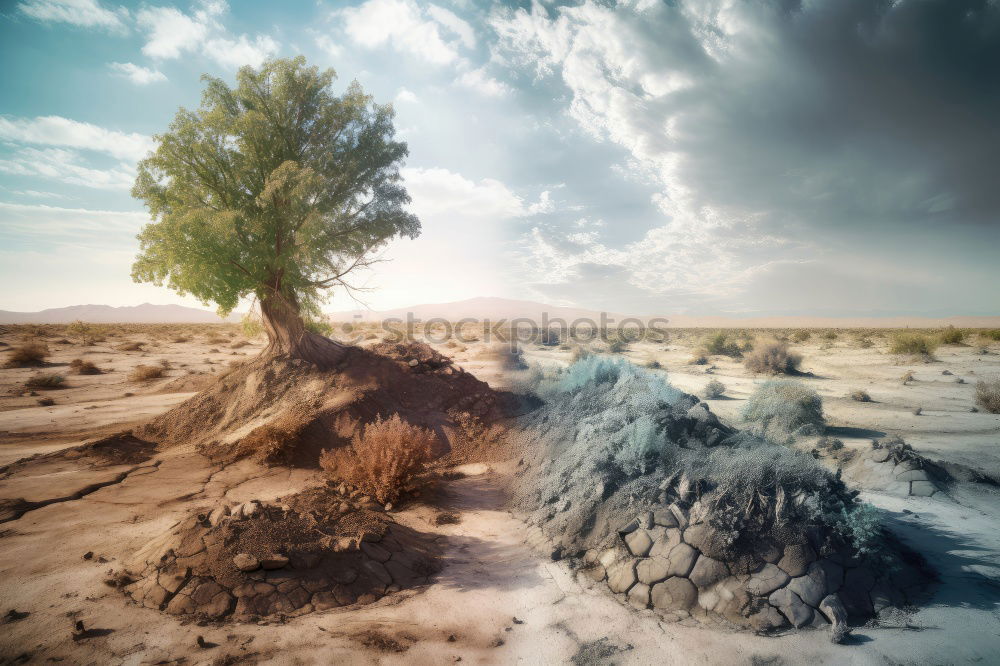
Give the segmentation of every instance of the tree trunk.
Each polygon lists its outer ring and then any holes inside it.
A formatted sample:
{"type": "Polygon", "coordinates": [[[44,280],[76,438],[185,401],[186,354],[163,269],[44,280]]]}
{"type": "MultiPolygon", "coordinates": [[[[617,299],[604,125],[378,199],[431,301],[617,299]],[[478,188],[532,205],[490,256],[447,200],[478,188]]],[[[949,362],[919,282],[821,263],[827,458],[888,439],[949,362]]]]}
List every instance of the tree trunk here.
{"type": "Polygon", "coordinates": [[[278,295],[260,299],[260,306],[264,324],[269,340],[265,353],[306,360],[322,367],[330,367],[341,360],[345,352],[344,345],[325,337],[306,330],[297,305],[278,295]]]}

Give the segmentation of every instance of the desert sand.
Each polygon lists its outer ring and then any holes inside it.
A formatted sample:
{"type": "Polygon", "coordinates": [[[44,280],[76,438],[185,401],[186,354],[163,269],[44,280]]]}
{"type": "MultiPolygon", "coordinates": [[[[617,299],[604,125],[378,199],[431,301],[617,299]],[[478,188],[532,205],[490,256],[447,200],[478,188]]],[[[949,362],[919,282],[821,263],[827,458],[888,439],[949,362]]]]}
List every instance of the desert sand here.
{"type": "MultiPolygon", "coordinates": [[[[930,602],[908,614],[855,629],[849,644],[833,645],[824,632],[804,630],[766,637],[688,622],[666,623],[650,610],[637,611],[550,557],[544,543],[505,507],[505,481],[514,470],[511,462],[459,466],[438,495],[391,510],[393,520],[433,538],[443,547],[442,570],[429,584],[387,596],[378,601],[257,624],[186,620],[139,606],[106,582],[146,543],[195,511],[209,511],[221,502],[269,501],[322,482],[318,471],[282,468],[264,470],[249,460],[214,465],[191,447],[174,447],[140,462],[99,465],[60,458],[19,473],[16,465],[3,470],[0,500],[24,499],[29,503],[0,523],[0,611],[6,614],[0,635],[2,663],[387,663],[823,663],[992,663],[1000,646],[1000,494],[1000,415],[971,411],[975,378],[1000,373],[1000,345],[942,346],[930,362],[888,355],[883,340],[864,350],[844,333],[837,340],[793,345],[804,356],[802,380],[821,394],[831,436],[862,452],[873,438],[898,433],[922,455],[948,466],[958,480],[931,497],[909,497],[875,483],[855,466],[845,465],[844,477],[885,513],[888,524],[902,539],[925,556],[942,577],[930,602]],[[858,388],[868,391],[873,402],[854,402],[847,395],[858,388]],[[456,524],[438,524],[434,517],[445,511],[459,515],[456,524]],[[915,380],[904,386],[899,376],[912,369],[915,380]]],[[[136,328],[98,345],[48,340],[52,354],[44,371],[66,373],[67,388],[29,393],[23,382],[39,369],[0,369],[0,465],[80,445],[150,418],[189,398],[232,360],[256,353],[264,345],[259,339],[234,349],[238,329],[222,326],[179,343],[136,328]],[[135,365],[169,362],[164,377],[145,382],[127,379],[135,365]],[[109,372],[99,375],[71,375],[68,363],[83,357],[109,372]],[[125,340],[145,341],[143,351],[118,351],[125,340]],[[51,407],[37,404],[45,396],[55,400],[51,407]]],[[[658,361],[675,387],[699,395],[710,378],[726,384],[725,398],[706,401],[725,422],[739,425],[739,407],[761,378],[750,375],[738,361],[713,356],[707,366],[688,363],[701,332],[671,332],[667,343],[635,342],[623,355],[638,364],[658,361]]],[[[502,390],[511,380],[482,343],[435,346],[468,372],[502,390]]],[[[567,364],[570,351],[530,344],[522,347],[527,362],[567,364]]],[[[14,345],[21,332],[10,329],[0,339],[14,345]]]]}

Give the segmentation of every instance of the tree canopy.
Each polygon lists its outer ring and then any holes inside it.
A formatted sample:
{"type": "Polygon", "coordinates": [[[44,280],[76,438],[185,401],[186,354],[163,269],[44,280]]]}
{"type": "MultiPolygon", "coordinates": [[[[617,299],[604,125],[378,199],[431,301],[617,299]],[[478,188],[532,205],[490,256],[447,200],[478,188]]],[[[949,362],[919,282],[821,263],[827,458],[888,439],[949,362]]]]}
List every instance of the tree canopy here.
{"type": "Polygon", "coordinates": [[[420,221],[405,209],[410,200],[398,171],[409,150],[404,142],[395,141],[392,105],[379,105],[354,81],[339,97],[332,90],[336,72],[307,66],[301,57],[268,61],[258,69],[243,66],[233,89],[220,79],[206,75],[202,103],[196,111],[180,108],[166,133],[156,136],[157,150],[140,162],[132,195],[144,201],[154,220],[139,233],[140,253],[132,268],[133,280],[163,285],[217,305],[221,313],[231,312],[244,297],[257,297],[274,343],[274,328],[301,327],[300,312],[317,311],[326,289],[344,284],[349,272],[371,262],[372,252],[396,236],[417,237],[420,221]]]}

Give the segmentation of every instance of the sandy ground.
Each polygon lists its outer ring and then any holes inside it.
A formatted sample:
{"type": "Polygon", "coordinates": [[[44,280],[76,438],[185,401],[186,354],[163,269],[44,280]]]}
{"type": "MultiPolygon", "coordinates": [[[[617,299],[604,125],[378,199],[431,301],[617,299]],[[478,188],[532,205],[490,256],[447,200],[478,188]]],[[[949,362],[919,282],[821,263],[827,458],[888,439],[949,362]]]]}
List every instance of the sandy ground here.
{"type": "MultiPolygon", "coordinates": [[[[943,577],[930,604],[897,622],[858,628],[850,645],[832,646],[824,632],[802,631],[771,638],[661,622],[651,611],[636,611],[587,582],[528,542],[525,526],[503,509],[504,467],[470,466],[463,477],[450,482],[436,506],[416,505],[394,512],[395,520],[438,537],[445,546],[445,568],[430,586],[387,597],[373,605],[322,612],[267,625],[209,624],[201,625],[135,606],[103,580],[132,553],[191,511],[251,499],[269,500],[319,482],[312,471],[261,470],[246,461],[219,469],[191,450],[172,449],[140,464],[91,469],[60,462],[0,481],[0,498],[23,497],[41,502],[70,495],[86,486],[108,484],[78,498],[46,505],[0,526],[0,614],[12,609],[31,615],[0,625],[0,663],[237,663],[478,663],[767,664],[804,663],[921,664],[996,663],[1000,648],[1000,503],[993,487],[963,482],[932,498],[901,497],[871,490],[864,497],[885,510],[888,522],[905,540],[925,554],[943,577]],[[432,519],[442,508],[460,513],[459,524],[437,526],[432,519]],[[77,619],[93,630],[89,638],[74,642],[70,633],[77,619]],[[197,647],[198,635],[210,647],[197,647]]],[[[817,343],[798,346],[813,377],[802,378],[822,394],[832,433],[853,448],[867,446],[870,437],[899,432],[922,454],[1000,476],[1000,416],[970,412],[975,377],[1000,372],[998,348],[983,356],[976,347],[941,347],[933,364],[892,357],[878,347],[862,350],[837,340],[828,349],[817,343]],[[846,396],[852,389],[865,388],[876,402],[856,403],[846,396]],[[905,387],[897,378],[912,369],[918,380],[905,387]]],[[[0,457],[0,465],[28,455],[69,446],[163,411],[190,395],[190,391],[162,391],[190,371],[209,372],[231,359],[233,350],[197,340],[184,343],[162,342],[144,352],[120,352],[107,345],[91,355],[114,372],[95,376],[67,375],[71,388],[48,392],[57,404],[44,408],[18,388],[32,370],[0,369],[0,457]],[[174,366],[163,379],[140,385],[126,379],[131,367],[163,358],[174,366]]],[[[730,423],[758,380],[730,359],[713,358],[714,370],[687,364],[694,339],[634,345],[626,355],[640,364],[656,358],[679,388],[698,394],[712,377],[727,385],[726,399],[708,401],[730,423]]],[[[494,384],[502,384],[500,372],[478,344],[446,349],[460,365],[494,384]]],[[[529,361],[564,363],[567,351],[532,346],[526,350],[529,361]]],[[[78,345],[54,345],[51,372],[82,354],[78,345]]],[[[259,343],[238,350],[253,354],[259,343]]]]}

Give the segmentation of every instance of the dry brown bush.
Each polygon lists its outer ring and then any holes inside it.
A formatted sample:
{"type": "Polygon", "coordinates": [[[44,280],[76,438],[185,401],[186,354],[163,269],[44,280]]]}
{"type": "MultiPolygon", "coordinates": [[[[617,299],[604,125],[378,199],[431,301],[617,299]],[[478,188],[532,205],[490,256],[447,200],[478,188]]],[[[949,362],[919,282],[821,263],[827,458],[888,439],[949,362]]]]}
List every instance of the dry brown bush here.
{"type": "Polygon", "coordinates": [[[142,342],[137,342],[131,341],[120,344],[115,348],[119,351],[141,351],[143,347],[144,343],[142,342]]]}
{"type": "Polygon", "coordinates": [[[762,374],[790,374],[796,372],[802,360],[801,355],[793,352],[789,352],[787,343],[776,341],[762,341],[755,344],[753,348],[744,358],[744,366],[752,372],[762,374]]]}
{"type": "Polygon", "coordinates": [[[44,364],[45,358],[49,355],[49,350],[46,344],[38,342],[28,342],[11,349],[6,363],[7,367],[20,367],[44,364]]]}
{"type": "Polygon", "coordinates": [[[977,405],[987,411],[996,414],[1000,413],[1000,377],[995,377],[991,379],[984,379],[977,382],[975,398],[977,405]]]}
{"type": "Polygon", "coordinates": [[[436,439],[430,430],[405,423],[397,414],[386,420],[378,419],[365,427],[363,433],[355,432],[350,447],[324,451],[320,458],[320,465],[330,477],[341,480],[358,487],[381,503],[394,502],[430,458],[436,439]]]}
{"type": "Polygon", "coordinates": [[[223,345],[228,343],[228,340],[218,335],[212,335],[205,339],[207,344],[218,345],[223,345]]]}
{"type": "Polygon", "coordinates": [[[872,400],[869,394],[864,390],[859,389],[851,392],[850,395],[851,399],[858,402],[871,402],[872,400]]]}
{"type": "Polygon", "coordinates": [[[164,368],[160,366],[138,365],[132,370],[128,377],[130,381],[148,381],[163,377],[164,372],[164,368]]]}
{"type": "Polygon", "coordinates": [[[77,358],[70,361],[70,366],[78,375],[92,375],[101,374],[104,372],[91,361],[77,358]]]}
{"type": "Polygon", "coordinates": [[[174,343],[185,343],[190,341],[190,338],[182,335],[183,336],[178,336],[173,338],[172,341],[174,343]]]}
{"type": "Polygon", "coordinates": [[[63,376],[56,374],[41,374],[30,377],[25,383],[26,386],[31,388],[50,389],[63,388],[65,381],[63,376]]]}

